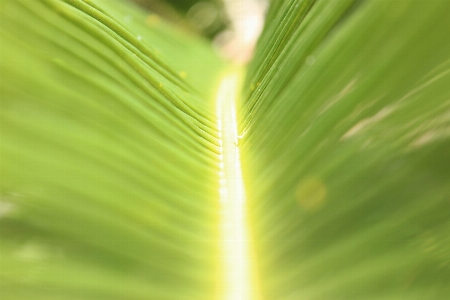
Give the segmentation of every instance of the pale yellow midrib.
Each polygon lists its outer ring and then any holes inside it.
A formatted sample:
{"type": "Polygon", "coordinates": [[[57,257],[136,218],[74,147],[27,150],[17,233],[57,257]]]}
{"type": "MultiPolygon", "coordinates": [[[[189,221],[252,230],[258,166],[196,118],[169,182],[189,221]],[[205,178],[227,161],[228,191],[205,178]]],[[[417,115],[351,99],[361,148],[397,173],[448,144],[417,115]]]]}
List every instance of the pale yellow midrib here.
{"type": "Polygon", "coordinates": [[[243,183],[239,152],[237,144],[238,139],[236,113],[237,97],[239,93],[239,85],[240,75],[239,71],[233,71],[224,76],[220,84],[217,96],[217,111],[222,153],[220,157],[221,162],[220,185],[220,207],[222,216],[220,226],[222,247],[223,281],[222,293],[218,300],[253,300],[256,298],[252,295],[254,288],[251,273],[251,262],[245,206],[245,192],[243,183]]]}

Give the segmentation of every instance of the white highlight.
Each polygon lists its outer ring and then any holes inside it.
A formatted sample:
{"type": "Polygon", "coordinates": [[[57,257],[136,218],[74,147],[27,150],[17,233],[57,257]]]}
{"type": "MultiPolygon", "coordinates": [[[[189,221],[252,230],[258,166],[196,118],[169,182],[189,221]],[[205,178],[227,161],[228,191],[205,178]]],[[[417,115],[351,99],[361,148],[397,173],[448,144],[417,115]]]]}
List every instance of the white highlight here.
{"type": "Polygon", "coordinates": [[[224,0],[225,9],[230,20],[230,28],[220,34],[215,40],[215,44],[220,50],[222,54],[238,63],[246,63],[251,59],[255,45],[262,30],[264,23],[266,10],[268,6],[268,0],[224,0]]]}
{"type": "Polygon", "coordinates": [[[8,215],[15,210],[15,206],[11,203],[2,201],[0,197],[0,219],[8,215]]]}
{"type": "Polygon", "coordinates": [[[245,210],[245,194],[241,170],[239,151],[237,144],[236,97],[238,90],[238,83],[239,77],[237,72],[223,78],[220,85],[217,97],[217,110],[222,140],[222,159],[221,163],[220,180],[221,185],[220,192],[220,199],[222,214],[221,228],[223,248],[223,257],[224,283],[223,290],[224,294],[222,299],[227,300],[251,300],[252,282],[250,268],[250,261],[247,234],[247,228],[245,210]]]}

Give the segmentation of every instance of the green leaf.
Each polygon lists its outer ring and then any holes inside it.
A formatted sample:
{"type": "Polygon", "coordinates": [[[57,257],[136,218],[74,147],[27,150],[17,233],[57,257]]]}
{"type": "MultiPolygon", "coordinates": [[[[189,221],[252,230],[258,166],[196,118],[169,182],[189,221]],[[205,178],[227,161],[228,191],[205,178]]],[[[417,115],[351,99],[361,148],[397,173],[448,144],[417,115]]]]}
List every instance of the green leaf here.
{"type": "Polygon", "coordinates": [[[449,293],[450,269],[450,175],[449,171],[450,143],[450,35],[446,13],[450,8],[449,1],[285,1],[271,11],[266,30],[262,36],[257,54],[250,66],[246,85],[241,126],[243,137],[240,141],[242,156],[247,158],[245,166],[249,209],[258,257],[262,294],[268,299],[445,299],[449,293]]]}
{"type": "Polygon", "coordinates": [[[111,1],[11,1],[1,2],[1,207],[1,266],[0,289],[4,299],[149,299],[210,299],[214,292],[218,266],[218,162],[219,144],[214,104],[205,100],[214,90],[215,79],[223,64],[202,40],[183,36],[157,19],[123,3],[111,1]],[[126,28],[128,21],[133,32],[126,28]]]}
{"type": "Polygon", "coordinates": [[[0,0],[0,299],[206,299],[246,300],[255,299],[445,299],[450,292],[450,65],[449,0],[416,1],[310,0],[272,1],[253,59],[244,69],[246,78],[238,78],[241,72],[217,56],[208,42],[168,25],[155,14],[146,13],[124,0],[0,0]],[[238,139],[241,163],[234,142],[234,101],[239,100],[238,139]],[[240,183],[241,164],[245,187],[247,220],[243,216],[240,183]],[[237,82],[243,81],[240,94],[237,82]]]}

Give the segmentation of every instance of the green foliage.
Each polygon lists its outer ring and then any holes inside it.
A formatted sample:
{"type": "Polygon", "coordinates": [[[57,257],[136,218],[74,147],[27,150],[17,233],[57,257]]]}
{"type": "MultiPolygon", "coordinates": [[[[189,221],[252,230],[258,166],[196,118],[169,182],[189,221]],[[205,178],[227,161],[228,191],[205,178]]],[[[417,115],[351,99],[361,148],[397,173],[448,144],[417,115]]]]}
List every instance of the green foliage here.
{"type": "Polygon", "coordinates": [[[1,299],[148,299],[149,295],[158,299],[208,299],[213,292],[217,267],[218,195],[218,141],[214,103],[204,101],[214,92],[215,75],[223,64],[202,41],[183,36],[150,16],[145,26],[147,16],[131,7],[109,0],[93,2],[48,0],[38,1],[1,1],[1,204],[4,210],[12,210],[1,217],[1,299]]]}
{"type": "Polygon", "coordinates": [[[450,8],[449,1],[284,1],[271,11],[266,30],[260,41],[259,51],[249,69],[243,107],[241,150],[245,163],[251,215],[264,295],[269,299],[443,299],[450,294],[450,201],[450,126],[450,35],[446,14],[450,8]]]}
{"type": "MultiPolygon", "coordinates": [[[[122,0],[0,0],[0,299],[221,299],[219,180],[221,142],[217,124],[215,93],[223,72],[229,68],[203,39],[183,33],[122,0]]],[[[450,293],[450,63],[449,0],[417,1],[287,0],[272,2],[265,27],[243,85],[239,140],[255,259],[262,299],[445,299],[450,293]]]]}

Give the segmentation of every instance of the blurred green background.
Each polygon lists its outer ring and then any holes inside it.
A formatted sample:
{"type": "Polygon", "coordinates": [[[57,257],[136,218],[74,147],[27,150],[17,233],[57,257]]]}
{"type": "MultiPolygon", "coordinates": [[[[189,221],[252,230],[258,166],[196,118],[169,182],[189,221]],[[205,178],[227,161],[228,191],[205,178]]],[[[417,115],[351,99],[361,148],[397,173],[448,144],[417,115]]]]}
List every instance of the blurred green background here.
{"type": "Polygon", "coordinates": [[[224,9],[224,3],[219,0],[208,0],[204,1],[192,0],[169,0],[165,1],[161,0],[129,0],[146,9],[156,13],[180,27],[200,34],[206,37],[211,38],[218,34],[221,30],[225,29],[229,21],[224,9]]]}

